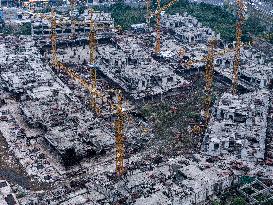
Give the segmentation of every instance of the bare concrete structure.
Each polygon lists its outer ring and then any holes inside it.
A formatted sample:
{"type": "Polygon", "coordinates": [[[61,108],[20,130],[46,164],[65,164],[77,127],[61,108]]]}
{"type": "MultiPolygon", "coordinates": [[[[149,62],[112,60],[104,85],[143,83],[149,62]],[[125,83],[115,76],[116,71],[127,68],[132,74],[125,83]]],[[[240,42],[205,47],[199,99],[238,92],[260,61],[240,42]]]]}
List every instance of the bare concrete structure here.
{"type": "MultiPolygon", "coordinates": [[[[255,49],[248,46],[242,47],[241,64],[241,68],[238,74],[239,80],[239,84],[244,87],[251,90],[268,88],[272,86],[273,78],[273,72],[272,61],[266,57],[264,53],[260,52],[255,49]]],[[[233,71],[233,59],[232,61],[233,52],[229,52],[222,56],[216,56],[215,61],[216,66],[215,67],[216,72],[225,77],[232,79],[233,71]]]]}
{"type": "Polygon", "coordinates": [[[15,196],[12,192],[10,185],[7,181],[3,180],[0,180],[0,203],[3,205],[19,205],[18,201],[15,196]]]}
{"type": "Polygon", "coordinates": [[[247,183],[240,187],[239,192],[249,200],[249,204],[269,203],[272,203],[273,199],[272,192],[272,179],[268,178],[262,178],[260,179],[256,178],[258,179],[253,179],[253,181],[249,183],[247,183]]]}
{"type": "Polygon", "coordinates": [[[236,177],[223,176],[218,178],[221,171],[213,168],[208,168],[202,171],[200,169],[196,164],[179,157],[173,159],[167,163],[163,163],[158,166],[150,165],[143,166],[147,168],[143,171],[135,170],[122,181],[113,184],[107,175],[95,176],[92,179],[93,182],[87,184],[88,189],[91,190],[92,196],[92,202],[97,203],[115,203],[119,202],[137,205],[145,204],[149,205],[158,204],[163,204],[188,205],[196,203],[201,203],[205,202],[207,197],[211,196],[211,195],[227,188],[236,181],[236,177]],[[114,190],[110,188],[113,186],[117,188],[114,190]],[[202,176],[198,180],[196,176],[202,176]]]}
{"type": "Polygon", "coordinates": [[[141,44],[140,39],[133,37],[128,37],[126,40],[118,39],[115,45],[105,45],[99,46],[98,51],[100,57],[98,61],[99,68],[101,72],[113,81],[120,85],[125,91],[131,94],[131,96],[137,99],[144,97],[147,95],[156,95],[165,93],[169,90],[173,89],[177,89],[182,86],[190,83],[188,82],[173,72],[173,68],[165,63],[159,62],[150,57],[148,51],[144,52],[143,49],[145,46],[141,44]]]}
{"type": "MultiPolygon", "coordinates": [[[[215,32],[213,31],[209,28],[204,27],[196,18],[191,16],[186,13],[182,14],[184,15],[177,14],[173,15],[163,15],[162,18],[162,28],[168,29],[171,33],[174,33],[175,37],[177,40],[187,44],[205,43],[209,40],[208,39],[215,35],[215,32]]],[[[217,38],[220,38],[219,34],[217,38]]]]}
{"type": "MultiPolygon", "coordinates": [[[[81,15],[74,20],[71,19],[69,16],[59,15],[56,16],[56,21],[57,25],[56,30],[57,34],[60,39],[64,38],[73,33],[72,25],[74,21],[75,27],[75,31],[79,37],[87,36],[90,31],[90,17],[87,11],[81,15]]],[[[96,25],[97,33],[97,38],[113,37],[114,33],[114,19],[112,18],[110,13],[98,12],[94,12],[94,20],[96,25]]],[[[39,15],[32,17],[32,35],[35,39],[38,38],[45,37],[49,38],[51,34],[51,29],[50,14],[48,14],[46,19],[44,16],[39,15]]]]}
{"type": "MultiPolygon", "coordinates": [[[[238,182],[241,175],[273,177],[273,166],[266,162],[265,155],[272,153],[272,147],[266,147],[266,129],[270,128],[267,122],[268,109],[272,71],[269,60],[262,53],[250,48],[242,49],[242,63],[239,77],[241,85],[257,91],[236,96],[226,93],[221,96],[212,110],[212,116],[204,140],[201,135],[193,136],[191,125],[198,121],[201,102],[202,89],[203,75],[192,75],[191,70],[202,71],[205,64],[204,57],[207,53],[207,40],[215,35],[211,29],[203,27],[195,18],[187,15],[164,15],[162,22],[162,47],[160,55],[154,55],[155,32],[150,32],[145,24],[133,25],[132,30],[98,42],[96,50],[96,65],[88,65],[90,53],[87,45],[79,45],[73,40],[57,49],[57,58],[68,68],[49,66],[50,52],[39,54],[46,50],[38,49],[32,37],[0,37],[0,141],[5,145],[10,157],[20,165],[28,177],[39,182],[48,182],[39,191],[25,190],[26,194],[18,199],[21,205],[38,204],[50,204],[73,205],[79,204],[94,205],[117,204],[140,205],[170,204],[178,205],[207,204],[238,182]],[[116,175],[115,137],[115,127],[117,101],[114,90],[117,86],[126,92],[122,108],[124,121],[122,128],[124,139],[124,175],[120,176],[116,175]],[[93,68],[97,70],[97,88],[96,104],[103,112],[95,112],[90,105],[90,72],[93,68]],[[137,108],[145,103],[144,97],[149,98],[148,105],[143,110],[137,108]],[[172,123],[164,119],[170,116],[179,117],[172,123]],[[152,111],[156,103],[161,106],[157,113],[152,111]],[[168,125],[158,133],[159,126],[164,123],[168,125]],[[203,140],[202,150],[196,147],[203,140]],[[179,118],[188,111],[185,119],[179,118]],[[182,124],[180,131],[175,124],[182,124]],[[186,135],[177,136],[178,131],[186,135]],[[197,60],[187,67],[188,62],[197,60]],[[170,127],[171,133],[165,132],[170,127]],[[134,100],[127,98],[129,94],[134,100]],[[190,72],[178,72],[184,70],[190,72]]],[[[233,52],[215,58],[215,70],[218,74],[215,86],[221,85],[221,89],[216,88],[215,96],[227,89],[221,81],[232,76],[232,62],[233,52]]],[[[243,193],[250,199],[272,192],[272,186],[257,182],[261,189],[252,194],[243,193]]],[[[80,37],[86,38],[89,26],[87,18],[86,24],[77,31],[80,37]]],[[[235,45],[225,45],[218,37],[216,52],[235,45]]],[[[62,40],[71,33],[64,32],[61,26],[57,29],[62,40]]],[[[46,40],[50,32],[50,22],[45,22],[46,40]]],[[[96,21],[104,23],[110,28],[109,19],[96,21]]],[[[68,22],[64,29],[70,29],[72,22],[68,22]]],[[[241,189],[252,187],[254,183],[241,189]]],[[[20,190],[15,187],[18,195],[20,190]]]]}
{"type": "Polygon", "coordinates": [[[35,43],[30,39],[22,41],[25,49],[17,51],[14,46],[4,48],[6,53],[2,56],[3,61],[1,64],[2,69],[1,78],[3,88],[17,98],[21,103],[20,108],[25,121],[32,127],[41,128],[44,132],[44,139],[61,157],[65,163],[70,163],[73,158],[78,159],[101,152],[104,143],[111,144],[115,143],[109,139],[109,135],[97,130],[93,124],[95,121],[92,112],[85,110],[83,106],[79,101],[72,93],[68,87],[61,82],[47,65],[42,62],[41,57],[37,50],[33,45],[35,43]],[[102,137],[97,143],[95,139],[98,135],[103,136],[107,136],[105,142],[102,137]],[[9,55],[6,59],[4,55],[9,55]]]}
{"type": "Polygon", "coordinates": [[[269,99],[267,91],[263,90],[239,96],[234,96],[227,93],[222,96],[219,103],[215,108],[213,112],[213,117],[210,122],[203,143],[203,150],[209,155],[217,156],[221,155],[226,156],[233,156],[240,159],[248,161],[264,161],[266,132],[267,124],[267,115],[269,99]]]}

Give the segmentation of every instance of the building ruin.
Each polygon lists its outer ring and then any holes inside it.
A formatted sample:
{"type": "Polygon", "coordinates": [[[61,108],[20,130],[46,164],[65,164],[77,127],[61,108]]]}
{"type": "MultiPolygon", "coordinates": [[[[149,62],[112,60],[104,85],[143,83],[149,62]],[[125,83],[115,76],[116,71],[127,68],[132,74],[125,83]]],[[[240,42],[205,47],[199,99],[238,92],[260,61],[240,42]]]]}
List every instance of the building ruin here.
{"type": "Polygon", "coordinates": [[[265,144],[267,124],[268,105],[269,101],[268,92],[264,90],[248,93],[240,96],[236,96],[226,93],[220,98],[219,104],[215,106],[212,113],[212,117],[203,142],[203,149],[208,155],[217,156],[229,156],[248,161],[260,161],[264,160],[265,154],[265,144]]]}

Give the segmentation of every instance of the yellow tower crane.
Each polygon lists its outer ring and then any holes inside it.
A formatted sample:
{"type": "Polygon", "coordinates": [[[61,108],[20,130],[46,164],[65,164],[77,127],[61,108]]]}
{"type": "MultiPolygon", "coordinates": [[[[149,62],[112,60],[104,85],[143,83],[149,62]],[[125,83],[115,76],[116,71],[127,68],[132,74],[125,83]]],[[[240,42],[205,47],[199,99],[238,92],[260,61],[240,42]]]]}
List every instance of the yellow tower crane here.
{"type": "Polygon", "coordinates": [[[115,121],[115,132],[116,150],[116,172],[118,176],[121,176],[124,172],[124,161],[125,153],[124,136],[123,138],[124,132],[124,117],[125,117],[122,109],[123,97],[121,92],[119,91],[117,95],[118,101],[117,105],[116,106],[116,115],[117,119],[115,121]]]}
{"type": "MultiPolygon", "coordinates": [[[[214,72],[214,59],[215,55],[219,56],[224,54],[227,52],[231,52],[235,50],[233,49],[226,49],[222,51],[215,53],[214,51],[216,43],[217,43],[215,39],[211,39],[208,43],[208,55],[202,59],[200,60],[202,61],[206,61],[205,74],[205,78],[206,82],[204,92],[205,90],[204,107],[204,124],[200,126],[196,125],[193,127],[192,131],[194,134],[198,134],[202,133],[207,126],[209,122],[210,118],[210,112],[212,97],[212,88],[214,72]]],[[[191,61],[187,64],[191,65],[195,62],[191,61]]],[[[195,61],[198,62],[200,61],[195,61]]]]}
{"type": "Polygon", "coordinates": [[[147,7],[147,12],[148,10],[147,16],[148,22],[150,22],[150,18],[154,16],[156,16],[156,39],[155,52],[157,55],[160,54],[161,48],[161,33],[160,35],[161,27],[161,13],[173,5],[177,0],[173,0],[171,1],[167,4],[162,7],[161,6],[161,0],[157,0],[157,10],[151,16],[150,8],[147,7]]]}
{"type": "Polygon", "coordinates": [[[210,118],[210,111],[212,95],[212,85],[213,81],[214,65],[214,50],[216,42],[215,38],[208,41],[208,55],[201,60],[206,60],[205,75],[205,80],[206,82],[204,90],[205,95],[204,100],[204,123],[199,125],[195,125],[192,129],[192,132],[195,134],[201,134],[207,126],[210,118]]]}
{"type": "Polygon", "coordinates": [[[238,80],[238,72],[240,64],[240,58],[241,42],[242,30],[242,26],[244,19],[244,14],[243,16],[244,8],[244,4],[243,0],[236,0],[237,6],[237,14],[236,33],[236,44],[234,60],[233,71],[232,91],[232,94],[235,95],[237,94],[238,80]]]}
{"type": "MultiPolygon", "coordinates": [[[[125,172],[124,165],[125,150],[124,139],[124,129],[125,117],[122,106],[123,102],[123,97],[121,91],[118,91],[117,96],[118,101],[116,106],[116,114],[117,118],[115,121],[115,130],[116,152],[116,172],[119,177],[125,172]]],[[[52,61],[54,65],[58,67],[69,75],[73,79],[80,82],[82,86],[92,92],[95,96],[98,94],[96,90],[96,69],[91,69],[95,71],[91,73],[92,78],[92,82],[91,89],[88,83],[83,79],[74,71],[63,64],[57,60],[56,45],[57,36],[56,31],[56,19],[55,12],[53,9],[51,13],[52,19],[52,23],[51,27],[52,31],[51,39],[52,43],[52,61]]],[[[90,51],[90,63],[94,65],[95,61],[95,54],[96,38],[94,26],[94,22],[92,19],[92,12],[91,11],[90,32],[89,38],[90,42],[90,49],[94,51],[92,55],[90,51]]]]}
{"type": "Polygon", "coordinates": [[[208,125],[210,117],[210,111],[212,95],[212,88],[214,68],[214,50],[216,42],[215,38],[211,40],[209,40],[208,47],[207,63],[205,69],[205,77],[206,83],[205,88],[204,113],[204,118],[205,124],[204,122],[205,127],[208,125]]]}
{"type": "Polygon", "coordinates": [[[90,56],[90,64],[93,65],[95,64],[95,60],[96,44],[96,38],[95,23],[93,18],[93,14],[94,10],[92,8],[89,12],[90,16],[90,27],[89,40],[90,56]]]}
{"type": "Polygon", "coordinates": [[[56,45],[57,41],[56,24],[56,14],[54,10],[55,9],[52,9],[51,14],[51,39],[52,47],[51,51],[52,57],[52,63],[55,67],[56,66],[58,61],[57,58],[57,47],[56,45]]]}
{"type": "Polygon", "coordinates": [[[162,11],[164,11],[173,5],[177,0],[173,0],[161,8],[160,4],[160,0],[157,0],[157,10],[156,15],[157,19],[156,24],[157,24],[156,29],[156,41],[155,52],[156,54],[160,54],[161,48],[161,44],[160,40],[161,36],[160,34],[161,26],[161,15],[162,11]]]}

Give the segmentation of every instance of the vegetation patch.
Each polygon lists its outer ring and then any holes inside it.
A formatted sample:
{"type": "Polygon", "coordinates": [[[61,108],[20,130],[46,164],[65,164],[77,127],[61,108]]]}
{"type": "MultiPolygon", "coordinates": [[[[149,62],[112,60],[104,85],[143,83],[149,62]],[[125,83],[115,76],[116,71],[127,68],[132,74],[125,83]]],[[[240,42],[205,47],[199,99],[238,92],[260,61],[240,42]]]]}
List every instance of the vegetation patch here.
{"type": "MultiPolygon", "coordinates": [[[[236,12],[232,10],[227,7],[223,7],[211,5],[203,3],[198,4],[196,3],[190,3],[186,0],[179,0],[172,6],[166,10],[166,13],[173,14],[178,13],[182,14],[186,12],[191,15],[197,18],[197,20],[205,26],[212,28],[216,33],[220,33],[223,40],[230,42],[235,40],[236,17],[235,14],[236,12]]],[[[146,11],[146,7],[133,8],[129,6],[124,4],[122,1],[109,7],[97,7],[96,10],[101,10],[112,13],[112,15],[116,22],[116,24],[122,26],[123,29],[128,29],[132,24],[143,23],[145,22],[146,11]]],[[[242,41],[246,42],[251,41],[251,35],[263,37],[269,41],[269,42],[273,43],[273,38],[271,33],[266,32],[266,28],[260,21],[260,20],[253,15],[250,14],[244,23],[243,28],[242,37],[242,41]]],[[[153,1],[151,5],[152,5],[152,11],[156,11],[156,1],[153,1]]],[[[165,4],[170,1],[162,1],[162,5],[166,5],[165,4]]],[[[156,20],[152,19],[152,24],[154,24],[156,20]]]]}
{"type": "Polygon", "coordinates": [[[0,28],[0,33],[3,33],[5,35],[31,35],[31,24],[30,22],[26,22],[21,25],[17,26],[7,26],[7,25],[2,28],[0,28]]]}

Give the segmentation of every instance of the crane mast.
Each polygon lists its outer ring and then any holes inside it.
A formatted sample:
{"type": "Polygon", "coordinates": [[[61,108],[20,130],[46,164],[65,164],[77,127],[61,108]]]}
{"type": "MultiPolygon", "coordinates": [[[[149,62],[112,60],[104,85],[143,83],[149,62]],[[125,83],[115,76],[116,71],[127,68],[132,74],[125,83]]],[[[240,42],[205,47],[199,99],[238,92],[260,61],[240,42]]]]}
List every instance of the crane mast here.
{"type": "Polygon", "coordinates": [[[56,14],[54,10],[55,9],[52,9],[51,14],[51,40],[52,46],[51,50],[52,58],[52,63],[55,67],[57,64],[57,48],[56,44],[57,40],[56,25],[56,14]]]}
{"type": "Polygon", "coordinates": [[[97,89],[97,77],[95,65],[95,61],[96,43],[97,43],[96,38],[95,23],[93,19],[93,9],[92,9],[89,11],[90,15],[90,27],[89,40],[90,58],[90,65],[92,66],[91,71],[92,89],[92,93],[91,106],[97,113],[98,111],[98,109],[96,105],[97,89]]]}
{"type": "Polygon", "coordinates": [[[89,12],[90,12],[90,27],[89,40],[90,56],[90,64],[95,64],[95,59],[96,43],[96,38],[95,23],[93,19],[93,12],[94,12],[92,8],[89,12]]]}
{"type": "Polygon", "coordinates": [[[160,0],[157,0],[157,6],[156,21],[156,40],[155,53],[158,54],[160,53],[161,48],[161,44],[160,39],[161,41],[160,37],[161,38],[160,34],[161,24],[160,26],[161,22],[161,12],[159,12],[160,10],[160,0]]]}
{"type": "Polygon", "coordinates": [[[124,139],[123,135],[124,129],[124,115],[122,109],[123,96],[122,96],[121,92],[118,92],[118,97],[117,95],[118,101],[118,102],[116,110],[116,114],[117,118],[115,121],[115,132],[116,150],[116,172],[118,176],[121,176],[124,172],[124,158],[125,154],[124,139]]]}
{"type": "Polygon", "coordinates": [[[208,55],[202,60],[206,60],[205,75],[205,80],[204,95],[205,93],[204,100],[204,123],[199,125],[195,125],[192,129],[192,133],[198,135],[204,132],[209,122],[210,116],[210,112],[212,97],[212,86],[213,82],[214,66],[214,54],[215,56],[214,50],[216,42],[216,40],[214,39],[212,39],[208,41],[208,55]]]}
{"type": "Polygon", "coordinates": [[[149,19],[155,15],[156,17],[156,39],[155,52],[157,55],[160,54],[161,48],[161,13],[173,5],[177,0],[173,0],[167,4],[162,7],[160,5],[161,1],[159,0],[157,0],[157,8],[156,12],[152,15],[150,15],[150,11],[147,15],[149,18],[149,19]]]}
{"type": "Polygon", "coordinates": [[[238,72],[240,64],[240,56],[241,42],[242,30],[242,26],[244,19],[243,12],[244,8],[244,4],[243,0],[236,0],[237,5],[238,7],[237,14],[236,33],[236,44],[234,61],[233,70],[234,74],[233,72],[232,90],[232,94],[235,95],[237,94],[238,80],[238,72]]]}
{"type": "Polygon", "coordinates": [[[91,87],[91,92],[92,96],[91,101],[91,107],[97,112],[95,113],[99,113],[99,107],[98,109],[96,101],[97,99],[97,92],[96,87],[97,89],[96,79],[97,81],[96,76],[96,69],[94,68],[92,68],[91,73],[91,78],[92,82],[91,87]]]}
{"type": "Polygon", "coordinates": [[[204,110],[205,126],[207,126],[210,118],[210,111],[212,95],[212,85],[213,81],[214,63],[214,50],[216,41],[213,39],[208,41],[208,51],[207,62],[205,72],[205,78],[206,82],[205,89],[205,103],[204,110]]]}

